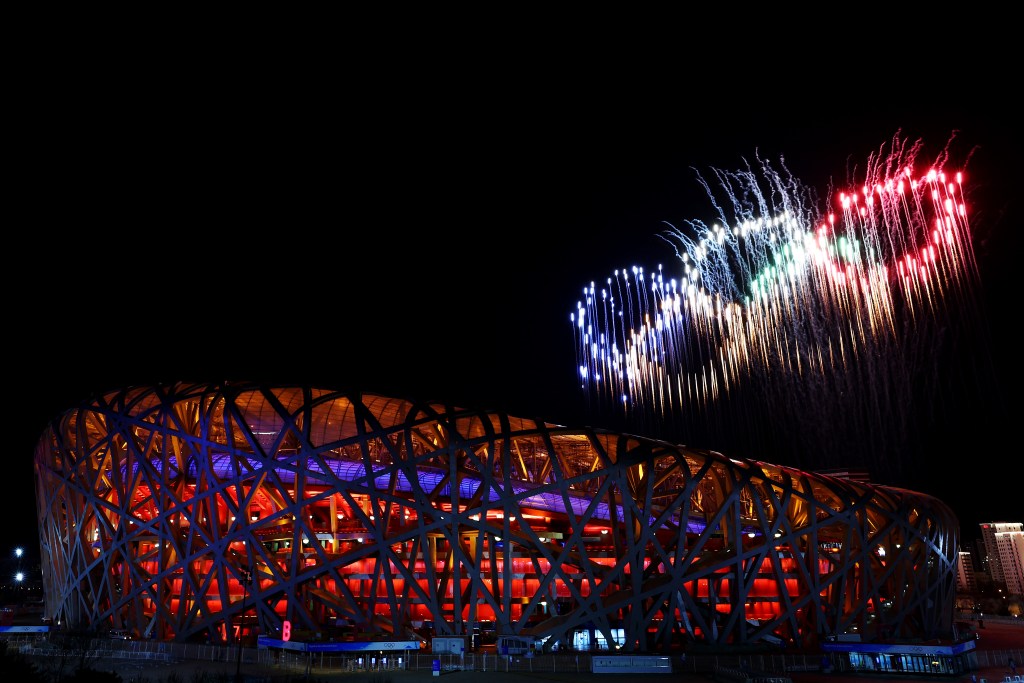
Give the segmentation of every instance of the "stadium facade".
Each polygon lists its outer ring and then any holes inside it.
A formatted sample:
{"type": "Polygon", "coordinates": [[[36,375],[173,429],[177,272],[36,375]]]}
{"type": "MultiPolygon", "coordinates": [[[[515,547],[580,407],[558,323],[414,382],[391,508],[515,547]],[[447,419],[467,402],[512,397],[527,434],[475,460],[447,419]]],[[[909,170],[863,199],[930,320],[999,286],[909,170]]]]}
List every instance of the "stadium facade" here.
{"type": "Polygon", "coordinates": [[[489,411],[299,386],[183,383],[121,389],[87,400],[53,420],[35,447],[35,477],[46,615],[54,624],[128,630],[143,638],[230,641],[238,635],[280,634],[284,623],[309,638],[402,638],[470,634],[483,626],[499,634],[523,634],[565,648],[668,652],[698,641],[716,645],[774,643],[804,648],[855,633],[867,639],[946,637],[952,629],[959,524],[945,503],[921,493],[817,474],[594,428],[571,428],[489,411]]]}

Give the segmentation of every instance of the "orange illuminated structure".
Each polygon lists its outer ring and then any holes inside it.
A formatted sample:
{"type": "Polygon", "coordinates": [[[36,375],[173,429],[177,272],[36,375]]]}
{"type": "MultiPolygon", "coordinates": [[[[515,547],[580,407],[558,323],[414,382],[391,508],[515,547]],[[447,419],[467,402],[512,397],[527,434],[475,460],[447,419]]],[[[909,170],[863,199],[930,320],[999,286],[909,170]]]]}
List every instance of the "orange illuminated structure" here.
{"type": "Polygon", "coordinates": [[[801,648],[844,633],[919,638],[951,629],[958,523],[948,506],[926,495],[819,475],[593,428],[569,428],[492,412],[300,386],[184,383],[119,390],[84,402],[54,420],[37,443],[35,466],[46,611],[55,624],[102,625],[162,639],[232,639],[235,634],[276,634],[286,619],[300,632],[423,635],[426,625],[437,635],[467,634],[489,621],[497,634],[526,634],[562,646],[619,647],[632,651],[670,651],[692,640],[719,643],[788,643],[801,648]]]}

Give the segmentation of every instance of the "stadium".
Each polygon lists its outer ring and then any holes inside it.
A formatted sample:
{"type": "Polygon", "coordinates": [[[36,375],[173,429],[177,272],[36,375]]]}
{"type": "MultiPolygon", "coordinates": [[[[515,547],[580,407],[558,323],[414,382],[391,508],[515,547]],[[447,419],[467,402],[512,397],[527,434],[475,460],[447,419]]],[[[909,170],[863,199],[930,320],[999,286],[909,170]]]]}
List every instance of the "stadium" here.
{"type": "Polygon", "coordinates": [[[294,637],[313,639],[403,639],[453,635],[527,635],[548,648],[670,653],[694,644],[809,648],[854,634],[867,639],[923,639],[951,633],[959,524],[943,502],[920,493],[794,469],[595,428],[566,427],[491,411],[300,386],[224,382],[131,387],[95,396],[54,419],[37,442],[34,465],[46,616],[54,625],[128,631],[136,637],[178,641],[228,642],[261,634],[280,635],[286,620],[294,637]]]}

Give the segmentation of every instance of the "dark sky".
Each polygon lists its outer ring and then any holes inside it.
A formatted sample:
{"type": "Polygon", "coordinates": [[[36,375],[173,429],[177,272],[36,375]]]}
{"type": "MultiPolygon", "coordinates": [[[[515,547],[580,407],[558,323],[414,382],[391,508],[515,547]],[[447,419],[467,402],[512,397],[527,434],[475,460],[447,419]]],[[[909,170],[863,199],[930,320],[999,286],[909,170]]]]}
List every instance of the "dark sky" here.
{"type": "MultiPolygon", "coordinates": [[[[830,86],[818,92],[783,87],[772,78],[709,92],[705,69],[687,61],[676,65],[671,87],[596,75],[571,80],[533,66],[496,73],[484,82],[411,70],[391,79],[370,79],[349,65],[344,78],[320,79],[253,67],[243,60],[219,75],[154,60],[142,70],[110,56],[106,71],[66,64],[53,85],[60,107],[25,105],[26,122],[34,132],[12,195],[25,245],[10,254],[7,267],[20,273],[8,288],[13,404],[11,466],[12,509],[24,510],[23,543],[35,544],[32,452],[46,422],[99,390],[163,381],[245,379],[302,383],[488,408],[569,425],[615,426],[612,416],[597,413],[578,384],[571,316],[585,286],[628,266],[679,266],[670,246],[657,236],[670,224],[716,218],[695,172],[782,158],[792,175],[821,194],[899,134],[938,152],[953,135],[971,187],[970,219],[982,290],[968,338],[989,340],[936,358],[930,378],[942,401],[906,434],[908,466],[887,466],[868,454],[850,467],[869,466],[878,481],[937,495],[954,508],[968,537],[980,522],[1024,519],[1014,421],[1019,358],[1010,341],[1018,324],[1010,297],[1021,225],[1020,134],[1012,89],[980,88],[946,98],[929,79],[903,84],[897,97],[830,86]]],[[[810,466],[808,453],[796,455],[771,427],[741,422],[684,435],[663,424],[642,424],[643,434],[781,464],[810,466]]],[[[867,450],[847,442],[851,455],[867,450]]]]}

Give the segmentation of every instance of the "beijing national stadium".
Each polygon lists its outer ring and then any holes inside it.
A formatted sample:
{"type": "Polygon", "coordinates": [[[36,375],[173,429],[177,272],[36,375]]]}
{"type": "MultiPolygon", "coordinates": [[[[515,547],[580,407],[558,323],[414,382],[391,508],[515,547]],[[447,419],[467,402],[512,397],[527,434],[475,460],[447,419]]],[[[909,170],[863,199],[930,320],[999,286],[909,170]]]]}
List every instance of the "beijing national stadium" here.
{"type": "Polygon", "coordinates": [[[483,625],[497,634],[526,635],[567,650],[612,647],[634,652],[670,652],[694,643],[812,647],[847,633],[912,640],[949,632],[953,616],[958,521],[944,502],[920,493],[802,471],[597,428],[571,428],[484,410],[299,386],[236,383],[178,384],[120,389],[88,400],[53,420],[37,442],[34,464],[46,617],[54,623],[123,629],[147,639],[232,641],[233,635],[279,634],[286,619],[293,633],[402,639],[475,633],[483,625]]]}

